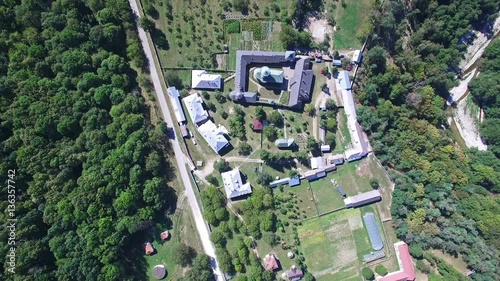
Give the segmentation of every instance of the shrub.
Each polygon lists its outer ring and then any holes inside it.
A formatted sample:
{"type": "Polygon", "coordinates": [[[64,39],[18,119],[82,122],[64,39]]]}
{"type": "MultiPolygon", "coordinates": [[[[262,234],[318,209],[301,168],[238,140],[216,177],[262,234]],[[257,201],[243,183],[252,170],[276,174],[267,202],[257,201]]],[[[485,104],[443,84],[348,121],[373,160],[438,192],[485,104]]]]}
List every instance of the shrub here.
{"type": "Polygon", "coordinates": [[[375,272],[380,275],[383,276],[384,276],[388,273],[387,269],[382,265],[380,264],[375,267],[375,272]]]}
{"type": "Polygon", "coordinates": [[[244,31],[249,31],[253,33],[253,39],[256,40],[262,40],[262,23],[261,21],[257,21],[254,20],[250,21],[246,21],[242,22],[242,25],[241,30],[244,31]]]}
{"type": "Polygon", "coordinates": [[[363,269],[362,267],[362,274],[364,278],[368,280],[372,280],[374,279],[374,275],[373,271],[369,268],[368,267],[364,267],[363,269]]]}
{"type": "Polygon", "coordinates": [[[412,244],[409,248],[410,254],[417,259],[421,259],[423,256],[423,250],[421,246],[422,245],[416,244],[412,244]]]}
{"type": "Polygon", "coordinates": [[[377,180],[373,179],[371,179],[370,182],[370,184],[373,189],[377,189],[379,188],[379,184],[377,180]]]}
{"type": "Polygon", "coordinates": [[[250,155],[252,151],[252,147],[247,143],[246,142],[242,142],[239,147],[238,152],[240,155],[244,155],[245,156],[250,155]]]}
{"type": "Polygon", "coordinates": [[[429,266],[430,265],[428,265],[423,261],[425,260],[417,260],[416,264],[416,268],[418,269],[422,272],[426,274],[429,274],[431,270],[429,266]]]}
{"type": "Polygon", "coordinates": [[[215,176],[211,175],[207,175],[205,178],[205,180],[209,182],[211,184],[215,186],[219,186],[219,182],[217,178],[215,176]]]}
{"type": "Polygon", "coordinates": [[[173,252],[173,256],[172,258],[175,263],[180,266],[185,267],[192,264],[192,259],[196,257],[196,251],[192,248],[188,246],[183,243],[179,243],[181,244],[176,245],[173,252]]]}
{"type": "Polygon", "coordinates": [[[226,28],[226,32],[227,34],[240,33],[240,22],[237,20],[227,20],[225,23],[226,28]]]}

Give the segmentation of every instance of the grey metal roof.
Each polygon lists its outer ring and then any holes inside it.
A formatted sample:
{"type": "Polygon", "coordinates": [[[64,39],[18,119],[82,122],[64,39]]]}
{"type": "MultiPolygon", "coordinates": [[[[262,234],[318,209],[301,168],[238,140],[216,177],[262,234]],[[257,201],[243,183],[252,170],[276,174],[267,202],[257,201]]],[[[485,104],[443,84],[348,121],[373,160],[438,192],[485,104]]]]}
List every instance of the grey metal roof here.
{"type": "Polygon", "coordinates": [[[295,65],[294,75],[290,81],[290,90],[289,107],[301,107],[304,101],[310,100],[311,95],[312,85],[313,73],[310,69],[310,62],[309,58],[300,58],[295,65]]]}
{"type": "Polygon", "coordinates": [[[385,257],[385,253],[382,251],[375,251],[363,256],[363,261],[366,263],[379,259],[385,257]]]}
{"type": "Polygon", "coordinates": [[[284,138],[280,138],[275,141],[275,145],[278,147],[283,148],[287,148],[291,146],[295,143],[295,140],[292,138],[287,138],[289,139],[284,138]]]}
{"type": "Polygon", "coordinates": [[[247,67],[251,64],[261,63],[268,64],[279,64],[284,63],[288,61],[285,52],[274,52],[256,51],[252,51],[238,50],[236,53],[236,68],[235,83],[235,87],[234,91],[246,92],[248,79],[247,80],[248,71],[247,67]]]}
{"type": "Polygon", "coordinates": [[[377,251],[381,250],[383,248],[383,244],[379,229],[378,228],[376,221],[376,219],[373,213],[366,213],[363,217],[370,241],[374,250],[377,251]]]}
{"type": "Polygon", "coordinates": [[[240,50],[236,52],[235,88],[228,96],[234,101],[241,102],[254,103],[258,100],[245,97],[246,93],[256,94],[248,91],[248,77],[249,73],[248,68],[251,64],[258,64],[287,66],[291,66],[295,68],[293,76],[290,80],[290,97],[288,106],[293,107],[301,107],[304,102],[310,99],[312,90],[313,72],[310,68],[311,64],[309,58],[299,58],[296,62],[295,53],[290,51],[284,52],[249,51],[240,50]]]}
{"type": "Polygon", "coordinates": [[[295,186],[300,185],[300,178],[298,176],[294,176],[296,177],[291,178],[288,183],[290,186],[291,187],[295,186]]]}
{"type": "Polygon", "coordinates": [[[343,200],[347,208],[360,206],[374,202],[379,201],[381,198],[380,192],[377,190],[374,190],[366,192],[354,196],[350,196],[343,200]]]}
{"type": "Polygon", "coordinates": [[[291,179],[287,177],[288,178],[284,178],[273,181],[269,183],[270,187],[274,187],[280,185],[288,184],[291,179]]]}
{"type": "Polygon", "coordinates": [[[351,89],[351,84],[349,74],[349,72],[344,70],[345,71],[340,71],[338,74],[338,79],[342,90],[347,90],[351,89]]]}
{"type": "Polygon", "coordinates": [[[229,198],[233,198],[241,196],[252,193],[251,186],[249,182],[243,183],[239,169],[234,169],[227,172],[221,173],[227,197],[229,198]]]}
{"type": "Polygon", "coordinates": [[[339,186],[338,185],[337,189],[339,193],[343,196],[346,196],[346,192],[339,186]]]}

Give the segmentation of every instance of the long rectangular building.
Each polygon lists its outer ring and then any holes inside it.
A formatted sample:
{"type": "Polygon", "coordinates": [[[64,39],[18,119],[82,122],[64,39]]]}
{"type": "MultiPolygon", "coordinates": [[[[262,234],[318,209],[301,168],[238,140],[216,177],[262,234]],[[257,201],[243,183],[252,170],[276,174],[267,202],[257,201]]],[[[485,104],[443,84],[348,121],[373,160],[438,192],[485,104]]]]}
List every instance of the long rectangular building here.
{"type": "Polygon", "coordinates": [[[379,191],[377,190],[373,190],[368,192],[362,193],[358,195],[352,196],[350,196],[344,199],[344,201],[346,208],[353,208],[380,201],[381,199],[381,195],[379,191]]]}
{"type": "Polygon", "coordinates": [[[186,121],[186,119],[180,100],[180,96],[179,91],[175,88],[177,87],[168,87],[167,92],[169,97],[178,123],[180,124],[186,121]]]}
{"type": "Polygon", "coordinates": [[[360,159],[364,157],[368,154],[368,144],[365,139],[363,133],[362,129],[357,120],[357,116],[353,94],[351,90],[351,84],[348,71],[340,71],[338,78],[341,86],[341,90],[344,107],[344,111],[347,117],[347,125],[351,139],[351,143],[352,147],[345,151],[345,159],[350,162],[360,159]]]}

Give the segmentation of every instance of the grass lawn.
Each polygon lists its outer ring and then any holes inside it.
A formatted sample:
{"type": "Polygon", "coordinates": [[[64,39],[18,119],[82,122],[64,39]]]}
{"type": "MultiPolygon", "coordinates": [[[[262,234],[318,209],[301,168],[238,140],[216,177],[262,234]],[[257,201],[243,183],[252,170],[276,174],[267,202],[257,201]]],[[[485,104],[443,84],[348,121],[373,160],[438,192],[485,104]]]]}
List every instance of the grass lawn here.
{"type": "Polygon", "coordinates": [[[379,213],[383,220],[391,218],[390,206],[391,205],[392,182],[390,179],[385,173],[383,169],[376,161],[374,155],[369,155],[366,159],[368,164],[368,168],[370,172],[371,177],[377,181],[380,185],[379,190],[381,193],[383,200],[379,203],[376,204],[379,213]]]}
{"type": "MultiPolygon", "coordinates": [[[[371,0],[345,0],[346,4],[346,8],[342,7],[341,3],[337,1],[336,15],[337,29],[334,33],[334,45],[335,49],[358,49],[362,47],[362,43],[357,37],[360,32],[364,29],[368,23],[371,10],[371,0]]],[[[329,10],[333,1],[330,0],[326,6],[329,10]]]]}
{"type": "Polygon", "coordinates": [[[172,11],[167,11],[167,5],[162,1],[151,1],[158,12],[159,17],[155,21],[157,28],[161,29],[166,36],[168,43],[168,48],[159,49],[159,54],[162,65],[171,67],[200,65],[205,68],[213,68],[211,61],[215,60],[213,53],[222,51],[224,42],[223,37],[223,26],[221,17],[217,15],[219,6],[219,0],[209,0],[203,5],[198,1],[193,1],[188,7],[184,0],[171,0],[172,11]],[[166,15],[172,15],[172,20],[168,19],[166,15]]]}
{"type": "Polygon", "coordinates": [[[336,271],[342,268],[346,268],[354,266],[360,266],[358,256],[366,253],[368,237],[364,229],[360,209],[346,209],[317,218],[304,221],[302,225],[298,227],[299,238],[301,242],[301,248],[304,254],[308,268],[316,277],[320,277],[336,271]]]}
{"type": "Polygon", "coordinates": [[[365,166],[367,166],[368,162],[366,158],[362,159],[362,160],[350,163],[346,162],[342,165],[338,166],[336,172],[330,173],[327,176],[328,179],[334,179],[337,181],[337,185],[341,186],[346,192],[348,196],[352,196],[364,192],[372,190],[372,188],[369,183],[370,178],[369,173],[365,166]]]}
{"type": "Polygon", "coordinates": [[[339,193],[336,188],[330,181],[327,177],[326,179],[322,179],[314,181],[309,183],[311,187],[314,194],[314,201],[316,204],[319,214],[321,214],[332,211],[338,209],[344,208],[344,204],[343,199],[339,193]]]}
{"type": "Polygon", "coordinates": [[[331,273],[323,275],[315,279],[318,281],[329,281],[333,280],[352,281],[361,281],[363,280],[361,276],[360,276],[356,267],[349,267],[345,269],[344,268],[335,273],[331,273]]]}
{"type": "Polygon", "coordinates": [[[340,145],[337,145],[336,148],[341,151],[345,151],[351,144],[351,137],[349,133],[349,129],[347,123],[347,117],[345,113],[344,109],[339,109],[337,116],[337,121],[338,127],[337,134],[337,138],[340,142],[340,145]]]}
{"type": "MultiPolygon", "coordinates": [[[[177,244],[183,243],[192,247],[199,253],[203,253],[202,248],[194,223],[192,215],[186,200],[180,202],[178,207],[174,214],[169,217],[172,221],[173,229],[169,229],[171,237],[162,243],[153,240],[153,244],[156,250],[155,254],[148,256],[144,256],[148,265],[148,275],[150,280],[157,280],[153,278],[151,273],[154,266],[161,264],[165,265],[167,272],[167,277],[163,280],[178,280],[182,273],[182,269],[174,264],[171,257],[174,253],[174,249],[177,244]]],[[[164,229],[156,229],[156,232],[162,232],[164,229]]]]}

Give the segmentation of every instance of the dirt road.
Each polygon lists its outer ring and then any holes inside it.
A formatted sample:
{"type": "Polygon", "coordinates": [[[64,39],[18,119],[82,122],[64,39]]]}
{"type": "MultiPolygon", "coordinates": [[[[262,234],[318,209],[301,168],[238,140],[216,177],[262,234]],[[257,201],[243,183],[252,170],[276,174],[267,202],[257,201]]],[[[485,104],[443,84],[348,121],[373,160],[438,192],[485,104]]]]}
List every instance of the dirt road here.
{"type": "MultiPolygon", "coordinates": [[[[194,191],[189,174],[186,167],[186,158],[180,147],[175,130],[173,130],[173,137],[171,137],[171,142],[178,168],[183,182],[185,187],[185,191],[194,217],[196,227],[198,231],[203,247],[205,253],[212,258],[212,267],[216,279],[222,281],[224,278],[219,269],[215,254],[215,249],[210,240],[209,232],[207,224],[206,224],[195,196],[194,191]]],[[[149,70],[154,87],[157,99],[159,102],[164,119],[169,128],[174,128],[174,123],[170,114],[166,101],[165,94],[162,87],[161,81],[162,79],[154,61],[153,52],[146,33],[141,27],[138,27],[138,31],[142,46],[149,63],[149,70]]],[[[135,18],[138,19],[140,15],[138,6],[135,0],[128,0],[135,18]]]]}

